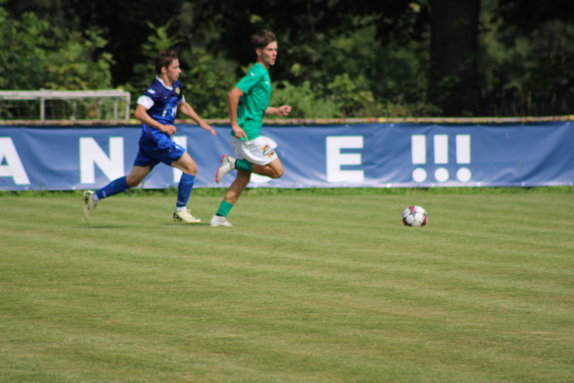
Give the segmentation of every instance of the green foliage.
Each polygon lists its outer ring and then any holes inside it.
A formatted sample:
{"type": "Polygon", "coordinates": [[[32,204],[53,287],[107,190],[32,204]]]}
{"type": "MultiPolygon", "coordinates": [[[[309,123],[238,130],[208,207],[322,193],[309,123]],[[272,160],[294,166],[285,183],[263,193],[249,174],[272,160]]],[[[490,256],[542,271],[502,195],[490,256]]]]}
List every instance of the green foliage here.
{"type": "Polygon", "coordinates": [[[21,20],[14,20],[10,18],[4,8],[0,7],[0,43],[0,89],[37,89],[43,87],[49,77],[47,71],[42,69],[48,52],[42,48],[50,43],[43,33],[49,27],[47,22],[39,20],[34,14],[24,14],[21,20]]]}
{"type": "MultiPolygon", "coordinates": [[[[437,115],[438,111],[436,107],[426,101],[426,68],[428,64],[428,42],[414,40],[404,45],[394,44],[381,45],[376,39],[376,29],[367,18],[356,18],[354,31],[334,37],[329,41],[314,45],[319,51],[309,50],[314,58],[321,57],[322,70],[318,70],[315,64],[304,65],[298,62],[292,63],[292,56],[289,51],[282,55],[281,44],[279,60],[287,60],[293,78],[292,83],[297,84],[303,79],[303,83],[294,89],[301,87],[306,93],[310,92],[314,94],[303,98],[299,95],[294,95],[300,105],[303,99],[310,104],[302,109],[306,118],[367,117],[404,117],[437,115]],[[334,109],[318,107],[317,102],[326,102],[330,105],[335,105],[337,113],[325,115],[324,111],[334,109]]],[[[287,87],[284,80],[281,85],[290,91],[294,88],[287,87]]],[[[291,102],[285,97],[281,97],[286,101],[291,102]]]]}
{"type": "Polygon", "coordinates": [[[210,55],[204,48],[198,47],[193,47],[188,50],[183,50],[180,56],[183,68],[181,79],[185,96],[188,101],[199,115],[203,118],[227,118],[228,114],[227,103],[227,95],[238,80],[234,72],[235,66],[223,57],[210,55]]]}
{"type": "MultiPolygon", "coordinates": [[[[391,195],[414,196],[459,195],[520,194],[574,194],[574,186],[543,186],[541,187],[461,187],[401,188],[356,188],[352,187],[334,188],[269,188],[263,187],[247,188],[244,193],[250,196],[275,196],[279,195],[286,196],[347,196],[372,195],[387,196],[391,195]]],[[[0,198],[11,197],[33,198],[62,197],[82,198],[82,191],[76,190],[0,190],[0,198]]],[[[154,189],[133,188],[113,198],[152,197],[162,197],[177,198],[177,188],[154,189]]],[[[194,188],[193,197],[220,197],[222,193],[222,188],[194,188]]]]}
{"type": "Polygon", "coordinates": [[[327,89],[331,92],[333,99],[337,102],[342,105],[343,111],[346,116],[362,117],[360,111],[373,105],[374,101],[373,93],[369,91],[365,85],[365,81],[363,77],[359,77],[356,81],[352,81],[347,73],[335,76],[333,82],[327,85],[327,89]]]}
{"type": "Polygon", "coordinates": [[[50,79],[46,84],[46,88],[52,89],[71,90],[100,89],[107,89],[111,88],[111,79],[110,66],[114,63],[110,53],[105,52],[100,54],[96,60],[92,58],[96,51],[104,47],[106,42],[97,31],[93,29],[85,30],[83,35],[78,32],[73,32],[68,35],[66,39],[57,46],[57,51],[49,54],[45,64],[50,75],[50,79]]]}
{"type": "Polygon", "coordinates": [[[297,86],[284,81],[274,84],[271,105],[289,105],[293,108],[289,118],[321,119],[340,118],[410,116],[410,106],[404,103],[398,104],[389,102],[385,103],[377,102],[370,91],[366,87],[364,78],[353,82],[347,73],[336,76],[334,80],[323,89],[313,90],[308,80],[297,86]]]}
{"type": "Polygon", "coordinates": [[[2,74],[0,78],[0,89],[10,89],[31,90],[44,88],[58,90],[107,89],[111,88],[110,66],[114,63],[109,53],[99,53],[106,43],[98,31],[92,28],[88,29],[82,33],[75,31],[67,32],[40,19],[33,13],[24,13],[20,19],[11,18],[4,8],[0,6],[0,70],[2,74]]]}
{"type": "Polygon", "coordinates": [[[306,81],[297,87],[286,81],[272,84],[274,87],[271,102],[272,105],[289,105],[293,108],[289,118],[340,118],[345,117],[342,105],[330,97],[322,96],[311,89],[310,82],[306,81]]]}
{"type": "MultiPolygon", "coordinates": [[[[499,113],[519,115],[571,114],[571,107],[566,104],[568,97],[574,96],[574,68],[571,64],[574,60],[574,46],[570,43],[574,38],[574,24],[561,12],[554,12],[553,17],[549,10],[540,9],[538,14],[529,18],[525,16],[526,9],[522,9],[523,4],[509,0],[502,2],[488,0],[483,2],[481,20],[483,28],[480,39],[479,69],[482,77],[482,89],[483,99],[492,100],[494,112],[499,113]],[[521,13],[509,12],[516,7],[521,9],[521,13]],[[502,11],[497,7],[503,7],[502,11]]],[[[548,4],[543,2],[531,5],[545,9],[548,4]]]]}
{"type": "MultiPolygon", "coordinates": [[[[182,63],[182,82],[190,102],[203,117],[223,118],[227,117],[226,94],[241,74],[241,69],[251,64],[255,58],[248,37],[261,27],[273,30],[279,39],[279,57],[271,75],[276,86],[274,100],[294,106],[292,118],[375,117],[420,117],[441,115],[439,108],[429,102],[430,22],[431,4],[428,0],[377,2],[366,0],[307,1],[283,0],[254,1],[226,0],[225,7],[213,0],[166,0],[149,7],[149,3],[124,0],[103,0],[96,2],[82,2],[75,0],[0,0],[0,89],[98,89],[121,86],[132,93],[134,102],[155,75],[152,60],[158,49],[176,49],[182,63]]],[[[541,115],[537,108],[505,110],[507,99],[517,99],[523,104],[536,105],[537,100],[546,99],[562,106],[558,114],[572,113],[567,101],[574,98],[574,55],[574,16],[568,10],[568,0],[541,2],[510,0],[482,0],[478,82],[481,88],[483,103],[493,103],[494,110],[484,110],[485,115],[541,115]]],[[[462,83],[457,75],[445,74],[443,85],[448,88],[462,83]]]]}
{"type": "Polygon", "coordinates": [[[367,81],[363,78],[353,81],[347,73],[338,76],[324,88],[312,89],[309,81],[305,81],[301,85],[297,86],[285,81],[275,82],[271,101],[271,105],[289,105],[293,108],[289,118],[321,119],[342,118],[395,117],[410,117],[439,114],[436,108],[425,102],[415,102],[408,103],[401,98],[379,101],[375,99],[373,93],[367,88],[367,81]]]}
{"type": "MultiPolygon", "coordinates": [[[[152,80],[156,74],[152,61],[159,50],[179,50],[178,55],[182,71],[180,78],[186,99],[202,118],[227,118],[227,94],[236,82],[237,79],[234,72],[235,66],[228,61],[221,57],[216,57],[208,53],[205,48],[190,46],[185,49],[180,48],[183,41],[177,34],[170,32],[171,21],[162,26],[155,26],[152,22],[147,22],[150,30],[147,40],[142,46],[142,54],[149,58],[146,61],[135,65],[131,81],[124,87],[133,94],[139,95],[152,80]]],[[[132,101],[137,102],[137,96],[132,101]]]]}
{"type": "Polygon", "coordinates": [[[574,48],[570,42],[574,39],[574,25],[568,25],[561,21],[548,21],[526,35],[522,34],[519,29],[507,27],[502,29],[499,24],[491,25],[492,30],[487,33],[483,41],[484,57],[482,65],[485,71],[485,91],[524,96],[529,95],[574,94],[574,69],[570,63],[574,60],[574,48]]]}
{"type": "Polygon", "coordinates": [[[131,104],[135,107],[138,97],[153,80],[156,74],[153,59],[160,50],[168,50],[173,48],[173,44],[179,42],[177,38],[168,35],[167,31],[169,24],[162,26],[156,26],[152,23],[148,21],[147,25],[150,29],[150,33],[147,37],[146,42],[142,44],[141,49],[142,55],[147,58],[146,60],[135,64],[133,68],[132,74],[128,83],[124,85],[125,89],[133,95],[131,104]]]}
{"type": "Polygon", "coordinates": [[[147,40],[142,46],[142,53],[147,57],[153,57],[160,50],[169,50],[171,49],[181,42],[181,39],[177,37],[170,34],[169,31],[170,28],[173,23],[173,19],[162,26],[156,26],[151,22],[147,22],[148,27],[154,32],[148,36],[147,40]]]}

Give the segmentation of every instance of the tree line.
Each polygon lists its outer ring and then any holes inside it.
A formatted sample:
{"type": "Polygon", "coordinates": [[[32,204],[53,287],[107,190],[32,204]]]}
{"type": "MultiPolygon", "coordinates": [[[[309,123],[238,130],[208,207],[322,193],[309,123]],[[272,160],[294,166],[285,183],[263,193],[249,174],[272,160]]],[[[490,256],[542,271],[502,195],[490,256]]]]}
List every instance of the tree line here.
{"type": "Polygon", "coordinates": [[[75,90],[122,88],[132,93],[135,100],[155,75],[151,60],[158,49],[173,49],[178,52],[183,71],[181,78],[186,97],[205,118],[226,118],[226,94],[255,59],[248,38],[259,29],[273,30],[279,38],[279,58],[271,73],[274,84],[273,103],[288,103],[294,107],[292,117],[303,118],[469,116],[514,116],[572,114],[574,105],[574,13],[566,0],[410,0],[373,1],[369,0],[175,0],[152,1],[101,0],[92,3],[79,0],[0,0],[0,89],[34,89],[75,90]]]}

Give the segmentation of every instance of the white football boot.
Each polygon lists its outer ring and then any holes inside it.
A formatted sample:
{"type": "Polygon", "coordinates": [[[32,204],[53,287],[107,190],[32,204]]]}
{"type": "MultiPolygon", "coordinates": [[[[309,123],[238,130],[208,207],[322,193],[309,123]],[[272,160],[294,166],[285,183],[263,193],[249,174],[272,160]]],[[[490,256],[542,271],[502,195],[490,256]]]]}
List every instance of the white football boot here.
{"type": "Polygon", "coordinates": [[[198,218],[194,217],[191,213],[189,209],[185,209],[181,211],[175,211],[173,214],[173,218],[175,222],[177,222],[189,224],[198,224],[202,221],[198,218]]]}
{"type": "Polygon", "coordinates": [[[236,159],[226,154],[222,157],[220,165],[216,173],[216,177],[215,179],[216,183],[220,183],[224,176],[231,171],[235,169],[235,165],[236,159]]]}
{"type": "Polygon", "coordinates": [[[88,190],[87,190],[83,192],[83,197],[85,205],[84,208],[84,216],[85,220],[89,220],[90,218],[91,212],[96,209],[97,205],[97,202],[93,201],[94,191],[88,190]]]}
{"type": "Polygon", "coordinates": [[[211,220],[210,225],[212,227],[221,226],[225,226],[229,227],[234,226],[228,221],[227,221],[226,217],[225,217],[214,215],[211,220]]]}

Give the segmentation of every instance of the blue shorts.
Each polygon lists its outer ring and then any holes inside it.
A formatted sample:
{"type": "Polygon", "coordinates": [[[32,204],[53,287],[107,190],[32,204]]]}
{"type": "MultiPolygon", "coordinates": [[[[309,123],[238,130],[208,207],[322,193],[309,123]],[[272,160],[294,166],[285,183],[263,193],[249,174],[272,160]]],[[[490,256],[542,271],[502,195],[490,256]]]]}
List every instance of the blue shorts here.
{"type": "Polygon", "coordinates": [[[144,139],[143,136],[139,143],[139,149],[133,166],[151,166],[152,168],[156,165],[161,162],[169,166],[174,162],[178,160],[182,157],[186,150],[181,146],[167,138],[158,142],[154,140],[144,139]]]}

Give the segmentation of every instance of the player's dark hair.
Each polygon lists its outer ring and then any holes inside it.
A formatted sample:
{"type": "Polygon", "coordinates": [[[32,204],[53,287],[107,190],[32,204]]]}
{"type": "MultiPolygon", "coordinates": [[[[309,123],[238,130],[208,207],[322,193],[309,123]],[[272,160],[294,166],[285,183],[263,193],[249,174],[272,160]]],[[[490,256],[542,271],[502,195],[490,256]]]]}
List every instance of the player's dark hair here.
{"type": "Polygon", "coordinates": [[[274,33],[273,33],[269,31],[263,30],[251,36],[251,42],[254,48],[256,49],[260,49],[264,48],[269,44],[276,41],[276,37],[274,33]]]}
{"type": "Polygon", "coordinates": [[[173,51],[160,50],[156,56],[154,60],[155,67],[156,71],[157,74],[161,74],[161,71],[162,67],[169,67],[169,65],[174,61],[172,60],[178,59],[177,52],[173,51]]]}

